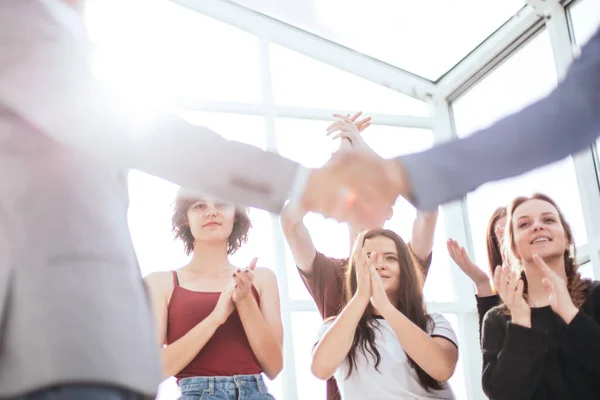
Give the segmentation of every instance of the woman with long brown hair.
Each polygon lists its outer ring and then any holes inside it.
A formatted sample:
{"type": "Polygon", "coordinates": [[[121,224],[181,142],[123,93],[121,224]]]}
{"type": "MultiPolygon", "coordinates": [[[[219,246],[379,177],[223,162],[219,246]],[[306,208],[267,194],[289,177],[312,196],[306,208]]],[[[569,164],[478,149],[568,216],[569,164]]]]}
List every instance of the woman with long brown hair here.
{"type": "Polygon", "coordinates": [[[504,238],[504,233],[506,222],[506,207],[499,207],[493,213],[488,222],[486,230],[486,241],[487,247],[489,276],[484,270],[471,261],[467,253],[465,248],[460,246],[455,240],[449,239],[447,243],[448,251],[451,257],[459,267],[473,282],[476,288],[476,299],[479,322],[480,337],[484,315],[491,309],[500,303],[500,298],[493,290],[490,278],[494,273],[496,267],[504,263],[505,253],[503,248],[504,238]]]}
{"type": "Polygon", "coordinates": [[[505,265],[496,269],[494,276],[494,284],[504,303],[488,312],[484,321],[482,346],[483,354],[483,389],[490,399],[600,399],[600,286],[595,282],[582,279],[577,271],[573,234],[561,211],[552,199],[542,194],[536,194],[530,197],[517,197],[508,207],[506,241],[512,266],[505,265]]]}
{"type": "Polygon", "coordinates": [[[393,230],[375,229],[359,235],[355,242],[351,259],[345,271],[345,286],[343,306],[339,314],[324,323],[313,355],[312,370],[316,377],[324,380],[334,376],[337,382],[343,400],[374,398],[381,399],[454,399],[447,381],[453,374],[457,362],[458,352],[456,336],[447,320],[440,313],[427,314],[422,292],[422,275],[414,264],[406,244],[393,230]]]}

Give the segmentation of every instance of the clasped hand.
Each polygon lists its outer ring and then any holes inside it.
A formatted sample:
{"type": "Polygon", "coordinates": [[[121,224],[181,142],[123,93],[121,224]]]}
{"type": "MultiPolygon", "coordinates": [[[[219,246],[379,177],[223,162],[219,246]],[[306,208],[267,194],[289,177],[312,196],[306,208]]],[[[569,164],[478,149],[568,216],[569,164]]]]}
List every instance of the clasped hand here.
{"type": "Polygon", "coordinates": [[[381,278],[375,267],[379,255],[375,252],[372,252],[367,255],[363,247],[364,237],[364,233],[360,233],[357,239],[353,253],[353,257],[357,282],[357,290],[355,296],[363,300],[368,304],[369,300],[373,307],[380,311],[391,304],[386,292],[381,278]]]}
{"type": "Polygon", "coordinates": [[[224,323],[231,314],[235,308],[235,305],[247,299],[252,299],[251,290],[254,280],[254,272],[258,258],[254,258],[248,267],[242,269],[238,269],[232,273],[232,279],[227,286],[223,289],[213,312],[214,315],[220,323],[224,323]]]}

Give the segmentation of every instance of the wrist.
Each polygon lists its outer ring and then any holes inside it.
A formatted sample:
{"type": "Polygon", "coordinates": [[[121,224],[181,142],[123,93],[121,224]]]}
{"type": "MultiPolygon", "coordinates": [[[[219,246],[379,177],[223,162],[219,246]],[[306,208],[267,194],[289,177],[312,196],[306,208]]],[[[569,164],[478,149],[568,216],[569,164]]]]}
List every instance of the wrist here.
{"type": "Polygon", "coordinates": [[[475,282],[476,289],[476,293],[478,297],[488,297],[494,295],[494,290],[493,292],[492,286],[488,278],[485,279],[478,282],[475,282]]]}
{"type": "Polygon", "coordinates": [[[220,315],[216,314],[213,310],[213,312],[209,314],[206,318],[206,320],[210,325],[215,327],[216,328],[224,324],[227,319],[227,317],[220,315]]]}
{"type": "Polygon", "coordinates": [[[352,299],[355,303],[362,304],[360,305],[364,304],[364,306],[368,305],[370,301],[370,297],[368,294],[364,294],[357,291],[353,297],[352,299]]]}
{"type": "Polygon", "coordinates": [[[390,159],[385,161],[388,178],[391,184],[391,188],[395,196],[402,196],[407,198],[412,190],[410,186],[409,181],[400,162],[395,159],[390,159]]]}
{"type": "Polygon", "coordinates": [[[561,312],[560,317],[565,321],[567,325],[570,324],[577,314],[578,314],[579,310],[574,304],[571,304],[565,311],[561,312]]]}
{"type": "Polygon", "coordinates": [[[376,307],[377,309],[384,318],[387,318],[388,315],[393,312],[397,310],[389,300],[388,298],[387,300],[382,303],[384,304],[378,304],[376,307]]]}
{"type": "Polygon", "coordinates": [[[515,315],[513,314],[511,320],[513,324],[519,325],[527,328],[531,328],[531,319],[530,314],[521,314],[515,315]]]}

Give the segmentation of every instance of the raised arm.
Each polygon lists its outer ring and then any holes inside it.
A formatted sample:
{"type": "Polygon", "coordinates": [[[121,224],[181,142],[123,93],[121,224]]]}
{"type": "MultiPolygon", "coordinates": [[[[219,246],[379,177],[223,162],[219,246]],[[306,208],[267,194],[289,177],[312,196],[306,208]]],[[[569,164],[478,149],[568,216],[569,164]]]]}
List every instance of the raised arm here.
{"type": "Polygon", "coordinates": [[[432,251],[436,224],[437,223],[438,213],[437,208],[435,211],[429,212],[425,212],[418,210],[413,226],[411,242],[411,246],[413,253],[418,259],[421,262],[428,259],[432,251]]]}
{"type": "Polygon", "coordinates": [[[303,219],[307,212],[303,210],[300,204],[294,201],[291,201],[286,204],[281,213],[280,219],[283,231],[297,266],[305,275],[310,276],[312,272],[313,263],[316,255],[316,250],[308,230],[304,224],[303,219]]]}
{"type": "Polygon", "coordinates": [[[324,380],[329,379],[344,360],[350,351],[358,324],[368,304],[371,293],[369,266],[366,255],[363,251],[362,246],[363,240],[356,240],[353,252],[353,257],[356,261],[357,291],[341,312],[332,323],[327,324],[322,328],[327,329],[318,342],[314,351],[311,367],[313,374],[318,378],[324,380]]]}
{"type": "Polygon", "coordinates": [[[224,323],[233,310],[232,293],[233,286],[229,286],[223,291],[213,312],[183,336],[171,344],[166,345],[166,336],[168,313],[168,301],[173,288],[171,272],[159,272],[148,275],[145,280],[149,293],[154,314],[159,343],[158,344],[161,348],[163,368],[163,374],[165,378],[175,375],[188,365],[214,334],[218,327],[224,323]]]}
{"type": "Polygon", "coordinates": [[[279,294],[275,274],[267,268],[259,268],[255,270],[252,265],[250,268],[237,272],[236,285],[233,298],[243,326],[251,347],[261,367],[269,379],[273,380],[281,372],[283,365],[282,347],[283,343],[283,330],[281,320],[279,294]],[[250,288],[255,281],[260,293],[260,306],[252,296],[250,288]]]}
{"type": "Polygon", "coordinates": [[[485,129],[479,131],[464,139],[451,141],[422,152],[399,157],[403,187],[399,187],[400,194],[414,203],[418,208],[427,210],[459,198],[487,182],[515,176],[558,160],[591,146],[600,134],[600,28],[582,49],[580,57],[574,61],[566,76],[550,94],[519,112],[504,118],[485,129]]]}

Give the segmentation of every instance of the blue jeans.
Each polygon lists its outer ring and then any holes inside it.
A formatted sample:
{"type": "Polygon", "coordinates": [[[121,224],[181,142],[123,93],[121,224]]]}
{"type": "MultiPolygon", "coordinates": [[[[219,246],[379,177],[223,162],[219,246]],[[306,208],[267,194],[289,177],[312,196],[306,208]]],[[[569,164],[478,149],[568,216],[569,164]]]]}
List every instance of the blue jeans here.
{"type": "Polygon", "coordinates": [[[124,389],[109,386],[80,384],[76,385],[62,385],[34,392],[16,398],[13,400],[104,400],[141,400],[145,398],[144,396],[124,389]]]}
{"type": "Polygon", "coordinates": [[[276,400],[273,396],[269,394],[263,380],[262,375],[235,375],[231,377],[227,376],[209,377],[198,377],[186,378],[179,380],[178,384],[182,395],[181,400],[276,400]]]}

